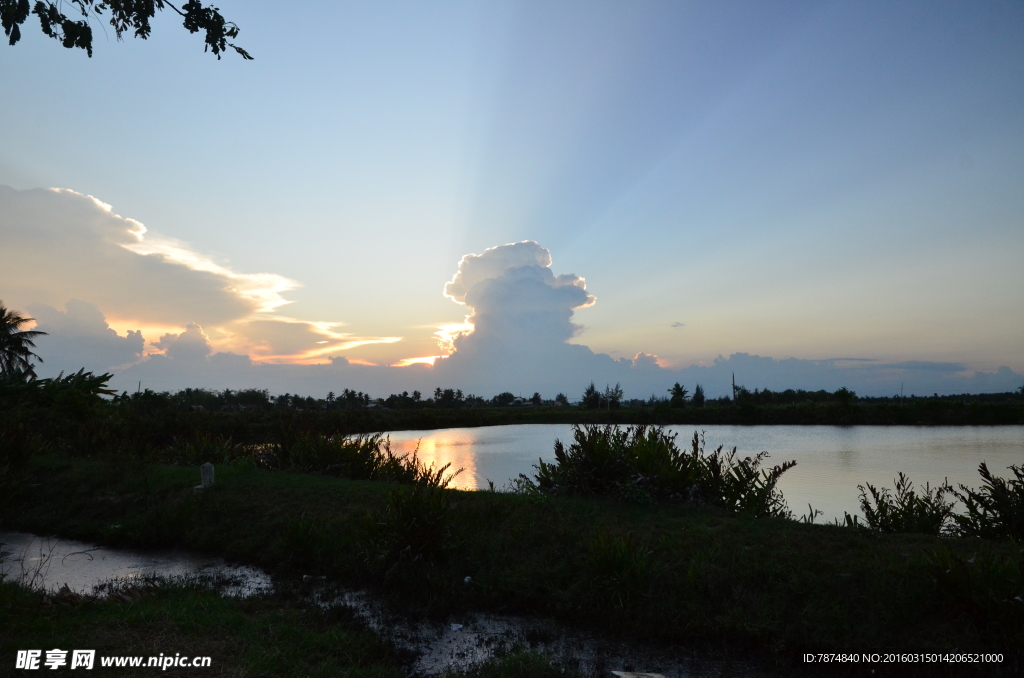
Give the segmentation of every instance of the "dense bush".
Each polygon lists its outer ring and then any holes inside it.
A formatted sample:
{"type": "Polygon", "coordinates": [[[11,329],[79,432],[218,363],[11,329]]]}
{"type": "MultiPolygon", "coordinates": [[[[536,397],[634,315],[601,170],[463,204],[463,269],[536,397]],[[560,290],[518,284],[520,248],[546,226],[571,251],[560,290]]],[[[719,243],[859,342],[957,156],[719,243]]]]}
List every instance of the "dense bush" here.
{"type": "Polygon", "coordinates": [[[517,486],[521,491],[554,494],[608,495],[652,501],[687,501],[723,507],[733,512],[762,516],[789,516],[790,512],[776,486],[780,475],[794,466],[796,462],[787,462],[769,469],[761,468],[768,452],[762,452],[752,457],[737,458],[735,447],[731,452],[724,452],[721,446],[709,454],[705,454],[703,438],[695,432],[689,451],[683,451],[675,444],[676,436],[660,427],[637,425],[623,429],[617,426],[573,426],[574,441],[567,448],[559,439],[554,443],[555,462],[550,464],[540,460],[534,480],[521,474],[517,486]]]}

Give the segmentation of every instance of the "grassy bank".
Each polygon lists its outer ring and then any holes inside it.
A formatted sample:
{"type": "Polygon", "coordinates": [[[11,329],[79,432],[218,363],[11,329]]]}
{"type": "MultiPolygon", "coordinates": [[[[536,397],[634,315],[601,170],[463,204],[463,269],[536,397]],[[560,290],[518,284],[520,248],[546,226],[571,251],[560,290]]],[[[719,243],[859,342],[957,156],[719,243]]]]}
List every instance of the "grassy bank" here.
{"type": "MultiPolygon", "coordinates": [[[[133,547],[182,547],[297,574],[323,574],[349,584],[372,587],[406,608],[436,615],[473,610],[542,614],[623,636],[700,646],[757,657],[783,670],[797,668],[802,652],[994,651],[1006,654],[1008,675],[1024,644],[1024,608],[1002,603],[1007,581],[1020,576],[1021,552],[1013,543],[888,534],[779,519],[735,517],[717,509],[682,505],[639,505],[605,500],[429,490],[314,475],[257,470],[248,462],[217,467],[217,483],[210,491],[193,495],[198,470],[127,460],[78,459],[52,455],[33,457],[0,499],[0,527],[133,547]]],[[[921,675],[936,675],[935,666],[921,675]]]]}

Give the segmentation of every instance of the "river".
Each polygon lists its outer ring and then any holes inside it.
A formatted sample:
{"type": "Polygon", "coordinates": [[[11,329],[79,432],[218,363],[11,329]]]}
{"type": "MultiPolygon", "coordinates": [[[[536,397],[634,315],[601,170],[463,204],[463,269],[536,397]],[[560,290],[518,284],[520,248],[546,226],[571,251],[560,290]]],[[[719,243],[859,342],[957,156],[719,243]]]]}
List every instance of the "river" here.
{"type": "MultiPolygon", "coordinates": [[[[895,476],[902,471],[918,484],[940,484],[945,480],[977,488],[981,483],[977,468],[984,460],[995,475],[1009,476],[1008,466],[1024,464],[1024,426],[970,427],[862,426],[702,426],[708,452],[720,445],[737,448],[743,456],[767,450],[771,465],[794,459],[798,464],[781,478],[779,486],[790,507],[798,516],[808,512],[808,504],[824,512],[820,520],[841,519],[845,512],[859,515],[858,484],[892,487],[895,476]]],[[[415,451],[427,465],[451,463],[452,469],[463,468],[452,485],[461,489],[485,489],[491,479],[499,489],[521,473],[531,474],[538,458],[552,462],[554,440],[572,441],[572,426],[539,424],[390,432],[392,448],[403,453],[415,451]]],[[[688,446],[695,427],[671,426],[665,428],[678,434],[679,446],[688,446]]]]}

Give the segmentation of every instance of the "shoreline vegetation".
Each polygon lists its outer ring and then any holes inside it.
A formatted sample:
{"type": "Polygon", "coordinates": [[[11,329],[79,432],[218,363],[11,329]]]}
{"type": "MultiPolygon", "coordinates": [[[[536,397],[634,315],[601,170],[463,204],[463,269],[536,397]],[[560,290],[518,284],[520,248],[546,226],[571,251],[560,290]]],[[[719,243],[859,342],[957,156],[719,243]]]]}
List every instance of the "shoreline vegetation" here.
{"type": "MultiPolygon", "coordinates": [[[[834,524],[814,524],[816,511],[795,517],[774,484],[791,465],[763,466],[761,457],[741,459],[722,449],[707,451],[696,433],[689,448],[651,422],[614,421],[615,417],[663,414],[684,419],[691,414],[803,408],[845,416],[859,408],[891,408],[949,419],[948,411],[1020,413],[1018,393],[966,403],[938,398],[900,403],[859,402],[850,391],[812,404],[672,407],[590,409],[570,406],[323,408],[289,399],[266,409],[195,403],[196,399],[240,397],[206,392],[111,394],[102,376],[82,372],[53,380],[2,377],[0,393],[0,528],[136,548],[185,548],[263,567],[287,580],[312,575],[372,591],[402,610],[439,619],[470,611],[546,616],[621,638],[691,648],[723,657],[743,657],[777,674],[834,675],[802,663],[803,653],[994,652],[1004,655],[1000,665],[843,666],[849,674],[1016,675],[1024,664],[1024,470],[983,469],[981,488],[916,488],[901,475],[894,489],[862,487],[862,514],[834,524]],[[423,467],[416,458],[392,454],[384,432],[387,422],[402,427],[536,423],[570,414],[594,419],[557,444],[555,459],[501,491],[463,492],[446,487],[456,469],[423,467]],[[202,462],[217,465],[216,484],[199,494],[193,491],[202,462]],[[953,512],[954,497],[967,509],[953,512]]],[[[136,617],[135,607],[73,605],[0,583],[0,632],[4,653],[13,639],[88,637],[80,623],[123,624],[136,617]]],[[[201,627],[206,593],[173,587],[140,595],[155,627],[184,637],[201,627]],[[189,598],[192,612],[173,613],[160,605],[182,606],[189,598]]],[[[254,673],[272,672],[273,657],[253,658],[253,644],[270,642],[262,627],[275,612],[257,602],[217,602],[236,623],[224,644],[226,656],[249,656],[254,673]]],[[[351,626],[314,620],[286,640],[285,656],[351,626]]],[[[487,665],[478,676],[533,675],[552,668],[538,658],[520,657],[487,665]]],[[[388,675],[398,665],[385,649],[361,675],[388,675]]],[[[301,675],[330,674],[327,665],[296,670],[301,675]]],[[[280,601],[282,619],[305,614],[280,601]]]]}

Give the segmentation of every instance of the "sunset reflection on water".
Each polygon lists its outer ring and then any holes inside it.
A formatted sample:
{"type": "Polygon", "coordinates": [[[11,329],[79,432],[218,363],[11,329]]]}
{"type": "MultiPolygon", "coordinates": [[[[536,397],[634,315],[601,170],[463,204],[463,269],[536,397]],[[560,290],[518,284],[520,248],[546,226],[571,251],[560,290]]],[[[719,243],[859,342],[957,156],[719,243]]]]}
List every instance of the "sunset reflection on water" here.
{"type": "MultiPolygon", "coordinates": [[[[415,453],[420,461],[427,467],[440,468],[449,463],[448,474],[461,470],[454,478],[449,486],[456,489],[469,490],[479,489],[476,464],[477,453],[474,448],[476,437],[468,432],[474,429],[446,429],[443,433],[439,431],[411,432],[399,432],[391,434],[391,447],[394,453],[411,455],[415,453]],[[405,438],[406,434],[420,434],[419,437],[405,438]]],[[[486,488],[486,480],[481,483],[486,488]]]]}

